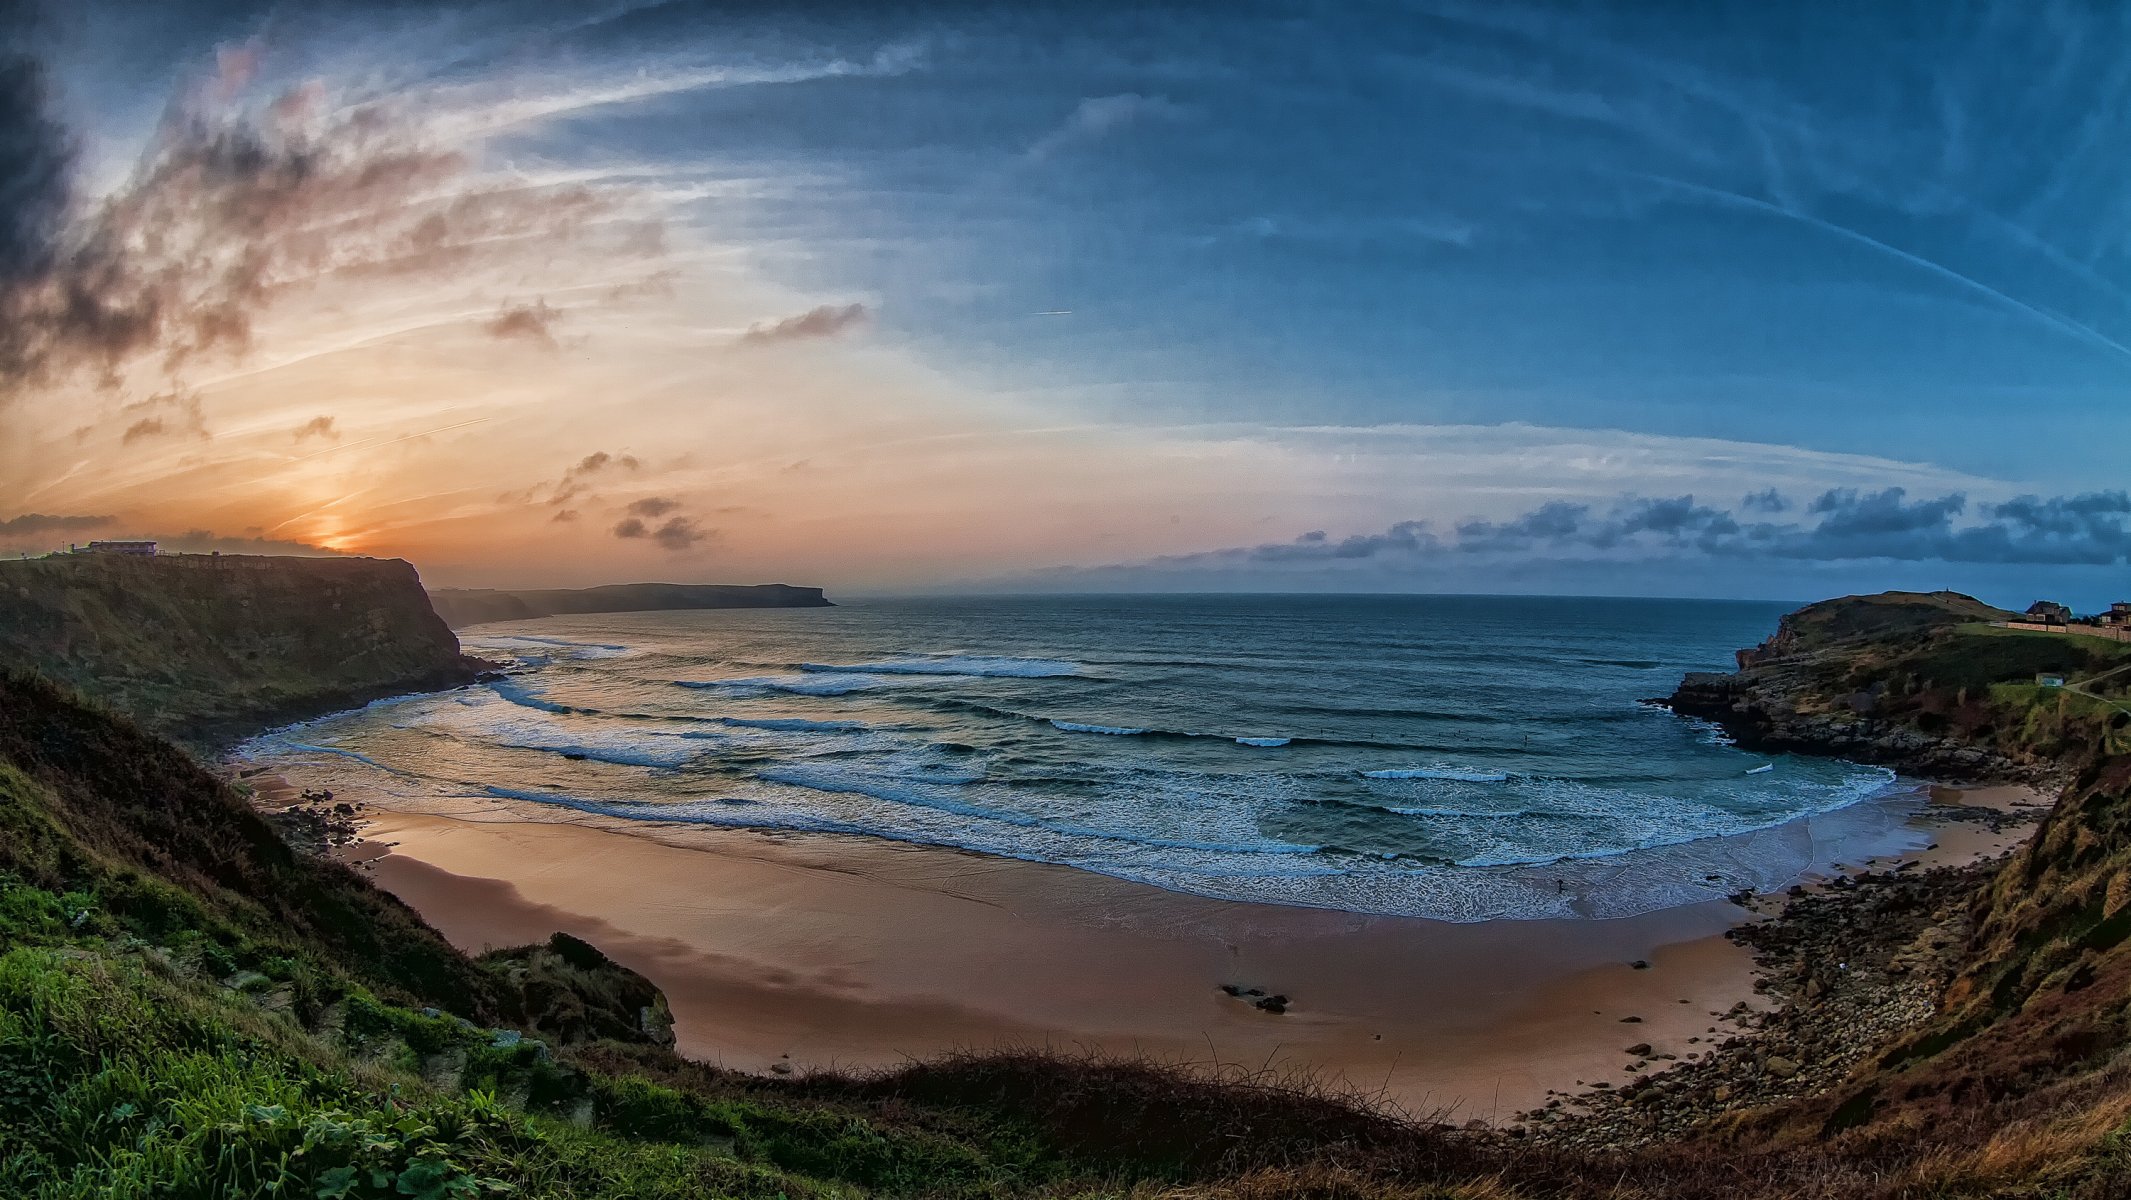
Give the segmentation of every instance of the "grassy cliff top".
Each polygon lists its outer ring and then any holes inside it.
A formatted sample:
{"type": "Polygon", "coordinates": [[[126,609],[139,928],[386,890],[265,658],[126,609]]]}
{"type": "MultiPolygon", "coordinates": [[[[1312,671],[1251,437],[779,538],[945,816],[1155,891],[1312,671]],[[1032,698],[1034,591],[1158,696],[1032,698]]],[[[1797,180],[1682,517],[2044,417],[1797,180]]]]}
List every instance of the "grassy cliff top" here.
{"type": "Polygon", "coordinates": [[[30,667],[132,715],[159,732],[202,744],[401,692],[446,686],[471,679],[477,665],[460,654],[456,638],[432,609],[413,566],[396,559],[176,555],[151,558],[77,555],[0,562],[0,665],[30,667]]]}

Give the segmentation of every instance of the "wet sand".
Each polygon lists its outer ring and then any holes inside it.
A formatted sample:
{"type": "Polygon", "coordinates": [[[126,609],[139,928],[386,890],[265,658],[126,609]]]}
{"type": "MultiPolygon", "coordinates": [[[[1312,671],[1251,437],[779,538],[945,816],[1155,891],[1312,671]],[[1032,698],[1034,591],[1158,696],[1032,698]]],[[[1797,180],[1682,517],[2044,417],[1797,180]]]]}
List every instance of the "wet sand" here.
{"type": "Polygon", "coordinates": [[[1700,905],[1626,920],[1448,923],[1207,900],[1063,868],[866,840],[678,829],[687,846],[572,824],[496,823],[394,814],[377,821],[368,836],[393,845],[368,869],[469,951],[541,939],[559,928],[585,938],[667,990],[684,1054],[736,1068],[881,1067],[957,1049],[1031,1045],[1315,1071],[1409,1109],[1461,1121],[1506,1116],[1545,1101],[1547,1089],[1624,1078],[1631,1043],[1680,1053],[1736,1001],[1753,996],[1748,956],[1718,935],[1740,916],[1730,904],[1700,905]],[[1224,982],[1289,996],[1286,1014],[1264,1013],[1218,990],[1224,982]]]}
{"type": "MultiPolygon", "coordinates": [[[[598,820],[546,822],[498,811],[441,816],[371,810],[364,843],[345,853],[471,953],[573,932],[652,980],[670,996],[682,1053],[740,1070],[886,1067],[955,1050],[1034,1046],[1311,1072],[1417,1114],[1452,1121],[1508,1119],[1559,1092],[1628,1078],[1628,1046],[1648,1043],[1654,1054],[1694,1055],[1736,1002],[1758,1005],[1749,955],[1720,935],[1749,916],[1728,902],[1703,903],[1624,919],[1453,923],[1203,899],[1067,868],[870,839],[629,823],[621,833],[598,820]],[[1224,983],[1288,996],[1286,1014],[1265,1013],[1219,990],[1224,983]]],[[[1934,848],[1903,856],[1945,861],[1998,852],[2026,834],[1957,824],[1929,827],[1934,848]]],[[[2023,789],[1935,790],[1934,802],[2020,807],[2035,797],[2023,789]]]]}

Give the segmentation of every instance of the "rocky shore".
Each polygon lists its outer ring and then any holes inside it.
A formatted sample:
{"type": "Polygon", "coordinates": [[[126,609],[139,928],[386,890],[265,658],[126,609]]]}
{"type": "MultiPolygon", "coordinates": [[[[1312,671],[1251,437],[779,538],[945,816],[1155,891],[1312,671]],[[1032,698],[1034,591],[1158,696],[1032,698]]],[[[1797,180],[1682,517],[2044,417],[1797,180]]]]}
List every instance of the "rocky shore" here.
{"type": "MultiPolygon", "coordinates": [[[[1901,1034],[1930,1018],[1961,965],[1958,949],[1968,941],[1971,901],[2004,861],[2000,857],[1958,866],[1922,869],[1915,862],[1746,901],[1755,918],[1727,935],[1752,949],[1761,977],[1755,985],[1775,1006],[1764,1010],[1742,1004],[1726,1013],[1712,1013],[1706,1033],[1674,1046],[1638,1041],[1626,1026],[1623,1051],[1634,1077],[1626,1084],[1559,1096],[1523,1117],[1520,1138],[1566,1149],[1624,1149],[1679,1137],[1732,1113],[1827,1091],[1901,1034]]],[[[1976,808],[1974,820],[2002,828],[2006,815],[1976,808]]]]}
{"type": "Polygon", "coordinates": [[[2051,765],[2019,761],[1960,737],[1937,736],[1879,716],[1880,694],[1867,689],[1842,696],[1833,710],[1813,711],[1800,702],[1816,693],[1801,677],[1808,664],[1777,662],[1729,674],[1689,673],[1672,695],[1651,701],[1679,714],[1716,723],[1742,748],[1769,753],[1804,753],[1888,766],[1908,775],[1957,782],[2048,782],[2058,773],[2051,765]]]}

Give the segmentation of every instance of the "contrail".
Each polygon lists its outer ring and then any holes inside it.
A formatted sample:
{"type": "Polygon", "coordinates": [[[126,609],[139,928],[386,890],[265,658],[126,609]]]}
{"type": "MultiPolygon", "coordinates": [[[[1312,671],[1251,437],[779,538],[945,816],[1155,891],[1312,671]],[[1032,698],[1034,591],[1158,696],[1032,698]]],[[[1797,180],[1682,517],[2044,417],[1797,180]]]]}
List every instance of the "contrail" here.
{"type": "Polygon", "coordinates": [[[1621,174],[1672,187],[1720,203],[1790,219],[1896,258],[2043,323],[2089,345],[2131,361],[2131,348],[2095,329],[2058,312],[2022,300],[1942,264],[1850,228],[1808,213],[1745,194],[1655,174],[1625,171],[1621,174]]]}
{"type": "Polygon", "coordinates": [[[1036,316],[1052,316],[1073,315],[1074,310],[1069,310],[1060,309],[1056,310],[1045,310],[1030,314],[1036,316]]]}

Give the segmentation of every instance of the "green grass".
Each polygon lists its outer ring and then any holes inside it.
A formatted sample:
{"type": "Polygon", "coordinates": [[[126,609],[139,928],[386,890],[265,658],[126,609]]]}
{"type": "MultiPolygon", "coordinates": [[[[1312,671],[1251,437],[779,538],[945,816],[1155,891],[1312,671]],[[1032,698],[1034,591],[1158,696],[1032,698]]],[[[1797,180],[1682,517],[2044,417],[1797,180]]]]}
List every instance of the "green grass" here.
{"type": "Polygon", "coordinates": [[[261,992],[225,988],[158,946],[85,934],[72,920],[79,901],[16,883],[0,883],[0,1021],[0,1195],[11,1197],[470,1196],[587,1197],[882,1195],[990,1196],[1058,1176],[1064,1163],[1025,1135],[1002,1130],[992,1144],[920,1129],[896,1129],[834,1107],[692,1094],[642,1078],[584,1071],[534,1039],[509,1039],[463,1020],[406,1009],[357,991],[310,1029],[291,1010],[264,1007],[261,992]]]}

